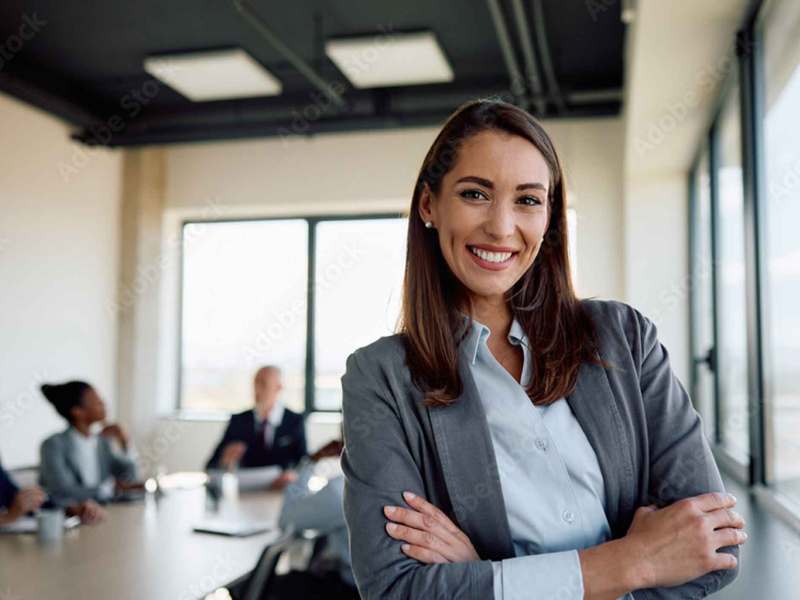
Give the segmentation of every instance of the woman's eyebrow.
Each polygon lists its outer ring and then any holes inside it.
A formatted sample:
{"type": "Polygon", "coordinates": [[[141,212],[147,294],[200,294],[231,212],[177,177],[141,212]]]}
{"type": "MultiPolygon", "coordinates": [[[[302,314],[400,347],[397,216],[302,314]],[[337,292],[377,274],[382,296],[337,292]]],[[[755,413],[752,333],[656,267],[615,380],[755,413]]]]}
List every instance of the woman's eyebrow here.
{"type": "MultiPolygon", "coordinates": [[[[477,183],[478,184],[489,189],[494,189],[494,185],[493,182],[487,179],[475,176],[464,176],[456,181],[456,183],[467,182],[477,183]]],[[[517,186],[515,190],[520,191],[528,189],[539,189],[543,191],[548,191],[545,185],[538,182],[534,182],[532,183],[524,183],[517,186]]]]}

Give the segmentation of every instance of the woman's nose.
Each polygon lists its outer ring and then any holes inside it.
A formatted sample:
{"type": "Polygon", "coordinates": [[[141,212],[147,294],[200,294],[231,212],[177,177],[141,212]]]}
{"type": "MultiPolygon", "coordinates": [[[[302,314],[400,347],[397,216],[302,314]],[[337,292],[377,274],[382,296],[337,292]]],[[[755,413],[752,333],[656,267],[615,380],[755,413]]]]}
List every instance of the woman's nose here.
{"type": "Polygon", "coordinates": [[[496,239],[501,239],[513,235],[515,228],[513,209],[505,204],[499,202],[489,208],[489,213],[486,221],[484,224],[484,229],[487,234],[496,239]]]}

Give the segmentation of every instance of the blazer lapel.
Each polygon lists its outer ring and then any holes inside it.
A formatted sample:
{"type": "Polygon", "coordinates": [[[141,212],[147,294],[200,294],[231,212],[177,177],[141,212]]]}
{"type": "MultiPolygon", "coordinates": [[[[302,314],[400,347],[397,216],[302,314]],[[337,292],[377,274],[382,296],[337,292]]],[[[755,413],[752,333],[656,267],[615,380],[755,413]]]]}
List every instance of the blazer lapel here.
{"type": "Polygon", "coordinates": [[[623,536],[626,531],[620,531],[620,515],[627,513],[634,502],[635,488],[635,479],[630,455],[632,441],[627,436],[619,410],[605,370],[602,366],[584,362],[580,367],[575,389],[566,399],[596,454],[603,477],[606,499],[606,511],[613,538],[623,536]]]}
{"type": "Polygon", "coordinates": [[[459,360],[459,368],[464,389],[461,396],[450,406],[428,408],[437,451],[441,462],[443,475],[458,525],[471,541],[482,559],[498,560],[515,556],[493,447],[485,415],[474,380],[464,360],[459,360]]]}

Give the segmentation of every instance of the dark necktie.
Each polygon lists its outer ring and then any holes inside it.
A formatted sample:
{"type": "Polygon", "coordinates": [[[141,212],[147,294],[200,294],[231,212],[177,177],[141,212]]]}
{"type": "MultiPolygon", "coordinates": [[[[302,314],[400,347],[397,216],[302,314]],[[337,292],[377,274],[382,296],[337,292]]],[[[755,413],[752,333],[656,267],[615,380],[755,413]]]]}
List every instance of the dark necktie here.
{"type": "Polygon", "coordinates": [[[270,434],[271,425],[266,419],[260,423],[257,430],[258,436],[258,443],[261,448],[265,451],[269,450],[270,446],[267,441],[267,439],[270,434]]]}

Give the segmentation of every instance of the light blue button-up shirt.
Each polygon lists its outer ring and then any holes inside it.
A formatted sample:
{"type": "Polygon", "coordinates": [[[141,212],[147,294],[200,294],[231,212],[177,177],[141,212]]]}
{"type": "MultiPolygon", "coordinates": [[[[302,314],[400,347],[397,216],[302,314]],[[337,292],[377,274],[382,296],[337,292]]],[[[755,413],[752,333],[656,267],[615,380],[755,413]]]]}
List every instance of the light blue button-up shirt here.
{"type": "Polygon", "coordinates": [[[468,361],[486,414],[497,463],[516,558],[493,562],[495,600],[517,600],[533,598],[556,598],[560,600],[582,600],[584,593],[578,550],[600,544],[612,538],[605,512],[605,494],[603,477],[594,451],[565,399],[561,398],[548,406],[535,406],[525,392],[532,370],[527,337],[517,319],[513,320],[508,336],[509,342],[522,348],[524,357],[521,383],[517,381],[494,357],[488,348],[489,328],[473,319],[472,327],[460,346],[462,358],[468,361]]]}

